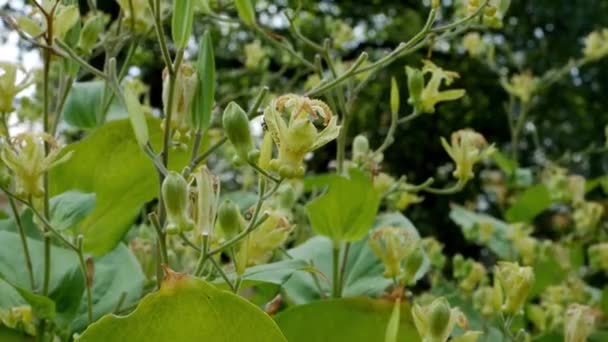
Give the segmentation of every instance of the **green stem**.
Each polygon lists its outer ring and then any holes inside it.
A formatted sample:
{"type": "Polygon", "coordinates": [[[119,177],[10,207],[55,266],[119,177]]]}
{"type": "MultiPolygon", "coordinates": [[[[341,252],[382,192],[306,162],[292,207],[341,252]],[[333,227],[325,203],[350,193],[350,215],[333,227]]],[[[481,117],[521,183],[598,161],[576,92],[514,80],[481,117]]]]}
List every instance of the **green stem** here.
{"type": "Polygon", "coordinates": [[[189,168],[191,171],[195,169],[198,165],[199,164],[206,159],[216,150],[222,146],[228,140],[227,137],[223,137],[217,142],[213,145],[208,148],[208,149],[197,157],[193,159],[189,165],[189,168]]]}
{"type": "Polygon", "coordinates": [[[35,291],[35,282],[33,269],[32,264],[31,256],[30,254],[24,227],[23,227],[21,219],[15,201],[11,196],[8,199],[15,221],[21,241],[25,259],[26,267],[30,281],[31,289],[35,291]]]}
{"type": "Polygon", "coordinates": [[[340,243],[334,240],[332,248],[332,274],[333,278],[332,285],[332,298],[341,298],[340,270],[340,243]]]}
{"type": "Polygon", "coordinates": [[[78,245],[78,250],[77,252],[82,273],[85,279],[85,287],[87,303],[87,317],[90,325],[93,321],[93,313],[92,294],[91,289],[93,285],[92,282],[93,280],[88,277],[87,267],[81,241],[78,245]]]}
{"type": "Polygon", "coordinates": [[[396,129],[398,122],[398,115],[395,111],[395,113],[391,113],[391,120],[390,124],[389,129],[381,146],[377,149],[375,153],[379,155],[383,153],[394,141],[394,137],[396,129]]]}

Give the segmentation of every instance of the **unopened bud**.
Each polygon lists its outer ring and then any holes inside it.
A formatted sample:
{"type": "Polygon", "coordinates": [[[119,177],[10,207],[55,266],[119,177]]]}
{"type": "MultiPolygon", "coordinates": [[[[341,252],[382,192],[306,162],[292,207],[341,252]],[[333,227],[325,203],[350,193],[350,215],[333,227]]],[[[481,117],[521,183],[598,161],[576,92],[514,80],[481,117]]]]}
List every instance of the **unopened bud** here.
{"type": "Polygon", "coordinates": [[[369,153],[369,142],[367,138],[363,135],[360,134],[355,137],[353,141],[352,150],[353,160],[357,160],[366,155],[369,153]]]}
{"type": "Polygon", "coordinates": [[[240,233],[244,228],[244,219],[240,213],[240,209],[233,201],[229,200],[225,200],[220,206],[218,210],[218,222],[221,228],[227,239],[230,239],[240,233]]]}
{"type": "Polygon", "coordinates": [[[391,78],[391,85],[390,100],[391,112],[393,113],[397,113],[399,112],[400,100],[399,90],[397,82],[395,78],[391,78]]]}
{"type": "Polygon", "coordinates": [[[399,277],[402,272],[402,262],[411,255],[418,246],[420,239],[408,230],[397,227],[382,227],[373,231],[368,242],[373,252],[380,258],[384,265],[385,269],[384,276],[388,278],[399,277]]]}
{"type": "Polygon", "coordinates": [[[249,125],[249,120],[246,113],[239,105],[234,102],[230,102],[225,109],[223,115],[223,128],[228,138],[235,148],[238,156],[242,161],[247,161],[249,152],[254,148],[249,125]]]}
{"type": "Polygon", "coordinates": [[[194,176],[196,180],[197,196],[196,202],[197,204],[197,229],[202,234],[211,235],[215,224],[216,215],[219,203],[220,185],[219,178],[211,173],[206,166],[201,166],[194,176]]]}
{"type": "Polygon", "coordinates": [[[521,309],[527,298],[529,292],[534,282],[534,275],[532,267],[520,267],[517,263],[507,262],[499,262],[495,272],[495,282],[498,281],[504,294],[504,302],[502,306],[502,311],[509,314],[515,314],[521,309]]]}
{"type": "Polygon", "coordinates": [[[422,91],[424,87],[424,77],[422,71],[418,69],[413,68],[406,66],[406,72],[408,81],[408,85],[409,95],[408,103],[416,107],[421,101],[422,91]]]}
{"type": "Polygon", "coordinates": [[[188,185],[186,181],[180,173],[173,171],[169,171],[169,172],[163,181],[161,189],[163,201],[168,219],[167,232],[172,234],[191,230],[194,228],[194,224],[189,215],[188,185]]]}

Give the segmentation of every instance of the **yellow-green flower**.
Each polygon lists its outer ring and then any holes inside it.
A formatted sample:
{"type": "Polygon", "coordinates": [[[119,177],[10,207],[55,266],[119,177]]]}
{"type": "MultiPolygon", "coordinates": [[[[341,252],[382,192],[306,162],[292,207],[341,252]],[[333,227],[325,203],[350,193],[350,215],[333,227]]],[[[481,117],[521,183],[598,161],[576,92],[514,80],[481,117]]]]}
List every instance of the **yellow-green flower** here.
{"type": "Polygon", "coordinates": [[[134,30],[137,32],[144,32],[148,31],[150,27],[152,27],[154,20],[152,13],[148,5],[147,0],[116,0],[121,8],[121,9],[124,14],[123,20],[123,24],[130,29],[132,21],[134,24],[134,30]]]}
{"type": "Polygon", "coordinates": [[[167,68],[163,72],[163,82],[162,97],[165,114],[171,109],[171,127],[180,131],[184,132],[189,129],[189,123],[193,101],[197,83],[197,73],[195,68],[189,63],[182,63],[176,73],[174,94],[171,108],[169,108],[170,79],[167,68]]]}
{"type": "Polygon", "coordinates": [[[596,31],[592,32],[585,38],[584,43],[584,48],[583,53],[586,58],[592,60],[596,60],[608,56],[608,28],[605,28],[600,31],[596,31]]]}
{"type": "Polygon", "coordinates": [[[303,161],[306,154],[319,148],[336,138],[339,134],[341,128],[337,124],[337,119],[327,105],[321,101],[293,94],[287,94],[272,100],[264,112],[264,121],[268,130],[279,150],[278,158],[270,161],[270,168],[279,173],[280,177],[288,178],[301,177],[304,173],[303,161]],[[315,124],[323,126],[322,130],[318,129],[315,124]],[[286,115],[288,120],[283,119],[286,115]]]}
{"type": "Polygon", "coordinates": [[[196,228],[201,234],[210,236],[212,234],[215,223],[217,210],[219,205],[220,183],[219,178],[211,173],[206,166],[201,166],[194,175],[194,178],[196,182],[196,228]]]}
{"type": "Polygon", "coordinates": [[[494,153],[495,149],[493,145],[488,145],[484,137],[480,134],[470,129],[465,129],[454,132],[451,136],[451,144],[448,143],[446,139],[441,138],[442,145],[457,166],[452,175],[460,181],[465,182],[474,177],[473,168],[476,163],[488,157],[494,153]]]}
{"type": "MultiPolygon", "coordinates": [[[[409,102],[421,113],[434,113],[436,105],[440,102],[456,100],[464,96],[466,90],[462,89],[438,90],[443,83],[447,86],[451,85],[454,80],[459,77],[458,73],[442,69],[429,60],[425,60],[422,70],[422,75],[431,74],[430,79],[419,94],[415,94],[417,87],[413,90],[410,81],[410,97],[409,102]]],[[[416,69],[408,68],[408,78],[413,77],[419,77],[416,69]]]]}
{"type": "Polygon", "coordinates": [[[509,262],[499,262],[495,270],[495,277],[494,282],[498,281],[500,285],[504,298],[504,302],[502,306],[502,311],[509,314],[516,314],[523,306],[527,298],[529,292],[534,282],[534,275],[532,267],[520,267],[517,263],[509,262]]]}
{"type": "Polygon", "coordinates": [[[514,96],[518,97],[523,103],[528,103],[531,99],[538,86],[539,82],[538,78],[534,77],[530,72],[523,72],[525,73],[516,74],[512,76],[509,82],[502,80],[502,85],[505,90],[514,96]]]}
{"type": "Polygon", "coordinates": [[[13,103],[15,96],[31,84],[31,74],[25,72],[18,64],[5,62],[0,62],[0,113],[9,113],[13,111],[13,103]],[[26,76],[21,82],[17,82],[17,77],[18,71],[24,72],[26,76]]]}
{"type": "Polygon", "coordinates": [[[384,277],[391,278],[399,277],[403,271],[402,264],[419,246],[420,238],[414,235],[409,231],[405,229],[397,227],[382,227],[373,231],[368,242],[370,247],[376,256],[383,262],[385,268],[384,277]]]}
{"type": "Polygon", "coordinates": [[[26,197],[28,196],[39,197],[44,194],[43,181],[43,175],[55,166],[68,160],[71,156],[73,152],[71,151],[62,155],[55,141],[50,135],[42,133],[23,133],[12,138],[10,144],[5,144],[0,153],[1,158],[14,175],[16,184],[16,192],[18,196],[26,197]],[[50,146],[49,155],[45,155],[45,142],[50,146]]]}
{"type": "Polygon", "coordinates": [[[596,314],[592,308],[588,306],[577,304],[573,304],[568,307],[565,315],[566,317],[564,321],[564,342],[586,342],[588,337],[593,332],[596,318],[596,314]]]}

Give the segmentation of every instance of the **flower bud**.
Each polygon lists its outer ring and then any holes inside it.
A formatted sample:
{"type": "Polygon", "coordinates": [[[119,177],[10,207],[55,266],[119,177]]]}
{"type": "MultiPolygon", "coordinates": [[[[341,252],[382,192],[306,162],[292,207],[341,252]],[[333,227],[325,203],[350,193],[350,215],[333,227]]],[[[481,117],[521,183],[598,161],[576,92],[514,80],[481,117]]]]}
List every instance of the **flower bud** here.
{"type": "Polygon", "coordinates": [[[234,102],[230,102],[225,109],[223,115],[223,128],[228,138],[233,145],[239,158],[243,161],[248,161],[248,153],[253,150],[253,143],[250,130],[249,121],[246,113],[239,105],[234,102]]]}
{"type": "Polygon", "coordinates": [[[90,54],[93,48],[98,40],[100,35],[103,31],[105,27],[105,20],[103,14],[99,13],[100,14],[93,15],[87,18],[80,33],[78,44],[78,48],[86,54],[90,54]]]}
{"type": "Polygon", "coordinates": [[[192,31],[194,11],[194,0],[174,0],[173,3],[172,24],[171,28],[173,41],[177,49],[184,49],[186,46],[192,31]]]}
{"type": "Polygon", "coordinates": [[[370,247],[376,256],[383,262],[385,268],[384,277],[391,278],[401,276],[402,270],[402,264],[415,250],[419,244],[419,237],[412,234],[411,231],[397,227],[381,227],[372,232],[368,241],[370,247]]]}
{"type": "Polygon", "coordinates": [[[268,59],[267,54],[264,48],[261,44],[259,40],[255,40],[252,42],[244,45],[245,62],[245,66],[247,69],[256,70],[265,69],[268,64],[268,59]]]}
{"type": "Polygon", "coordinates": [[[218,210],[218,222],[221,229],[227,239],[231,239],[238,234],[244,229],[245,225],[245,221],[241,214],[240,209],[233,201],[229,200],[224,200],[220,206],[218,210]]]}
{"type": "Polygon", "coordinates": [[[456,308],[450,308],[450,304],[444,296],[436,299],[428,305],[422,306],[415,304],[412,309],[412,316],[417,330],[423,342],[445,342],[449,337],[457,321],[466,321],[466,317],[456,308]]]}
{"type": "Polygon", "coordinates": [[[370,148],[369,147],[369,142],[367,138],[363,135],[359,134],[353,139],[352,152],[352,156],[353,160],[358,160],[369,153],[370,148]]]}
{"type": "Polygon", "coordinates": [[[524,72],[526,73],[516,74],[511,77],[510,82],[502,81],[502,85],[505,90],[509,93],[515,96],[520,99],[524,103],[528,103],[538,88],[540,81],[529,72],[524,72]]]}
{"type": "Polygon", "coordinates": [[[189,122],[191,114],[191,110],[198,80],[195,68],[190,63],[182,63],[176,73],[174,94],[172,104],[172,108],[168,108],[169,103],[170,83],[170,79],[167,69],[163,73],[163,84],[162,95],[163,105],[165,116],[171,109],[171,127],[183,132],[189,130],[189,122]]]}
{"type": "Polygon", "coordinates": [[[423,248],[429,257],[431,263],[434,267],[438,269],[442,269],[445,265],[446,260],[446,256],[442,253],[443,245],[439,241],[432,237],[427,237],[422,240],[422,244],[423,248]]]}
{"type": "Polygon", "coordinates": [[[265,133],[262,142],[260,154],[259,158],[257,163],[259,167],[265,170],[270,170],[270,162],[272,158],[273,146],[273,142],[272,137],[269,133],[265,133]]]}
{"type": "MultiPolygon", "coordinates": [[[[436,300],[431,304],[429,318],[429,331],[432,336],[441,336],[446,334],[446,329],[449,327],[451,313],[450,309],[450,305],[446,299],[442,297],[436,300]]],[[[449,330],[447,333],[449,336],[449,330]]]]}
{"type": "Polygon", "coordinates": [[[591,307],[578,304],[573,304],[568,307],[565,315],[564,326],[564,342],[586,342],[588,337],[593,332],[595,323],[596,315],[591,307]]]}
{"type": "Polygon", "coordinates": [[[399,90],[397,82],[395,78],[391,78],[391,85],[390,100],[391,112],[393,113],[397,113],[399,112],[400,100],[399,90]]]}
{"type": "Polygon", "coordinates": [[[415,284],[416,280],[416,275],[418,271],[423,264],[425,259],[424,251],[420,248],[416,248],[411,255],[407,258],[405,262],[404,273],[403,277],[405,284],[411,285],[415,284]]]}
{"type": "Polygon", "coordinates": [[[503,300],[502,291],[497,281],[493,286],[483,286],[478,288],[473,294],[473,302],[475,309],[479,311],[483,315],[487,317],[493,316],[500,313],[503,300]]]}
{"type": "Polygon", "coordinates": [[[180,173],[173,171],[169,171],[169,172],[163,181],[161,188],[163,201],[168,218],[167,233],[173,234],[191,230],[194,228],[194,224],[189,215],[188,185],[186,181],[180,173]]]}
{"type": "Polygon", "coordinates": [[[421,70],[412,68],[406,65],[406,71],[408,82],[409,98],[407,102],[417,108],[421,101],[421,97],[424,86],[424,78],[423,74],[421,70]]]}
{"type": "Polygon", "coordinates": [[[195,174],[197,194],[196,201],[197,210],[196,213],[196,225],[197,229],[201,234],[210,236],[215,225],[216,215],[219,203],[220,185],[219,178],[211,173],[206,166],[201,166],[195,174]]]}
{"type": "Polygon", "coordinates": [[[498,281],[504,294],[504,302],[502,306],[502,311],[509,314],[515,314],[521,309],[527,298],[529,292],[534,282],[534,275],[532,267],[520,267],[517,263],[507,262],[499,262],[496,268],[494,282],[498,281]]]}
{"type": "Polygon", "coordinates": [[[248,26],[255,26],[256,24],[255,10],[254,5],[252,2],[254,0],[235,0],[234,2],[238,15],[243,23],[248,26]]]}

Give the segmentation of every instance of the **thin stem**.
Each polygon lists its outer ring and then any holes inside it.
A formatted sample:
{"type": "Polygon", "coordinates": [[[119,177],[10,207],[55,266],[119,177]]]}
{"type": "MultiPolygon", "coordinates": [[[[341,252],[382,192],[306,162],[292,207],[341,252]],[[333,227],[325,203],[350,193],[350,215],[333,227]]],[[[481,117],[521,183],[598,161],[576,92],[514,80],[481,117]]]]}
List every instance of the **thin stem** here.
{"type": "Polygon", "coordinates": [[[25,259],[26,267],[30,281],[31,289],[34,290],[35,288],[35,284],[34,275],[31,257],[29,250],[27,239],[25,232],[15,201],[11,196],[8,199],[15,221],[21,241],[25,259]]]}
{"type": "Polygon", "coordinates": [[[228,139],[227,137],[223,137],[213,145],[208,148],[208,149],[190,162],[189,168],[190,170],[194,170],[198,165],[199,164],[206,159],[215,151],[221,147],[228,139]]]}
{"type": "Polygon", "coordinates": [[[267,94],[269,90],[269,88],[265,86],[264,85],[256,97],[254,103],[250,109],[248,110],[247,115],[250,119],[256,116],[258,110],[267,94]]]}
{"type": "Polygon", "coordinates": [[[413,120],[417,118],[423,114],[417,111],[414,111],[414,112],[408,115],[397,120],[397,123],[400,124],[408,122],[413,120]]]}
{"type": "Polygon", "coordinates": [[[267,41],[276,48],[284,51],[293,57],[297,60],[303,65],[309,69],[313,70],[315,69],[314,65],[307,60],[298,53],[291,47],[278,41],[272,36],[267,32],[263,29],[257,26],[253,29],[265,40],[267,41]]]}
{"type": "Polygon", "coordinates": [[[148,0],[149,6],[153,14],[154,20],[153,22],[163,59],[165,65],[170,74],[173,74],[175,69],[172,65],[171,59],[165,36],[163,27],[162,22],[160,6],[160,1],[158,0],[154,3],[154,0],[148,0]]]}
{"type": "Polygon", "coordinates": [[[271,175],[256,164],[252,162],[248,162],[249,165],[253,168],[259,173],[268,179],[274,182],[275,183],[279,183],[281,180],[271,175]]]}
{"type": "Polygon", "coordinates": [[[117,314],[121,312],[121,308],[127,296],[127,292],[126,291],[122,291],[120,296],[113,311],[114,314],[117,314]]]}
{"type": "Polygon", "coordinates": [[[379,155],[383,153],[394,141],[394,137],[396,129],[398,122],[398,115],[395,111],[395,113],[391,113],[391,120],[390,124],[389,129],[381,146],[374,152],[379,155]]]}
{"type": "Polygon", "coordinates": [[[334,240],[332,248],[332,274],[333,278],[332,285],[332,298],[341,298],[340,271],[340,243],[334,240]]]}
{"type": "Polygon", "coordinates": [[[430,31],[435,33],[444,31],[452,29],[464,24],[478,16],[485,8],[488,4],[490,0],[485,0],[474,12],[467,16],[461,19],[446,25],[437,27],[432,29],[433,30],[430,31]]]}
{"type": "MultiPolygon", "coordinates": [[[[173,105],[175,98],[175,92],[176,80],[177,76],[175,72],[169,74],[169,91],[164,120],[165,124],[163,144],[162,157],[162,161],[165,166],[168,166],[169,158],[169,149],[171,141],[171,121],[173,113],[173,105]]],[[[174,70],[179,70],[182,60],[183,60],[184,50],[179,50],[176,56],[176,58],[173,66],[174,70]]]]}
{"type": "Polygon", "coordinates": [[[350,68],[341,75],[326,82],[321,83],[306,93],[306,96],[315,96],[325,92],[333,88],[355,75],[359,73],[363,69],[359,69],[363,63],[367,60],[369,54],[363,52],[353,64],[350,68]]]}
{"type": "Polygon", "coordinates": [[[457,180],[459,181],[452,186],[447,188],[440,189],[436,188],[426,187],[420,190],[435,194],[444,195],[453,194],[458,192],[463,189],[466,184],[466,181],[457,180]]]}
{"type": "Polygon", "coordinates": [[[194,275],[199,276],[202,272],[206,263],[207,255],[208,255],[209,239],[209,234],[203,234],[202,237],[202,246],[200,256],[195,269],[194,275]]]}
{"type": "Polygon", "coordinates": [[[229,286],[233,292],[236,292],[236,289],[226,274],[216,260],[212,257],[208,259],[220,274],[223,279],[229,286]]]}
{"type": "Polygon", "coordinates": [[[340,290],[340,295],[342,292],[344,287],[346,271],[348,265],[349,255],[350,250],[352,243],[348,241],[345,245],[340,268],[339,282],[340,290]]]}
{"type": "Polygon", "coordinates": [[[93,322],[93,313],[92,309],[93,307],[92,300],[92,296],[91,289],[93,284],[92,283],[93,279],[89,278],[87,270],[87,265],[84,256],[82,245],[80,242],[78,247],[79,247],[77,252],[82,273],[85,279],[85,287],[87,302],[87,316],[89,324],[93,322]]]}

